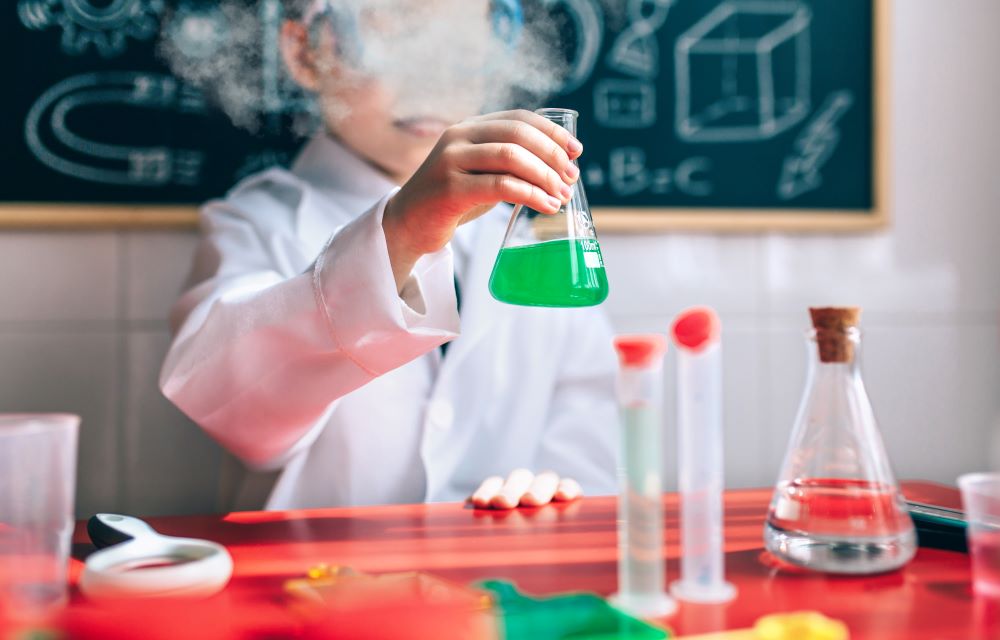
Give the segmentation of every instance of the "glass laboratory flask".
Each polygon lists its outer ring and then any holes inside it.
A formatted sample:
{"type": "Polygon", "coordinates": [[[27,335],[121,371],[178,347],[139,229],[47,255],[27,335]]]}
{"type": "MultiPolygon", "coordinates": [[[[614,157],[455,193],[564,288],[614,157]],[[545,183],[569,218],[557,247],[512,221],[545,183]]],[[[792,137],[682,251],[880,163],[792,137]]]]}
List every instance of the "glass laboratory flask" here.
{"type": "MultiPolygon", "coordinates": [[[[554,215],[545,215],[520,204],[514,210],[490,278],[489,287],[494,299],[511,304],[546,307],[582,307],[600,304],[608,296],[608,284],[601,251],[582,183],[579,179],[573,187],[572,198],[554,215]]],[[[569,109],[546,108],[535,112],[576,134],[577,112],[569,109]]]]}
{"type": "Polygon", "coordinates": [[[915,529],[891,470],[859,368],[860,334],[858,327],[860,308],[811,308],[810,312],[814,329],[807,336],[809,363],[807,382],[777,486],[770,505],[764,534],[766,549],[783,560],[818,571],[843,574],[871,574],[900,568],[916,554],[915,529]]]}

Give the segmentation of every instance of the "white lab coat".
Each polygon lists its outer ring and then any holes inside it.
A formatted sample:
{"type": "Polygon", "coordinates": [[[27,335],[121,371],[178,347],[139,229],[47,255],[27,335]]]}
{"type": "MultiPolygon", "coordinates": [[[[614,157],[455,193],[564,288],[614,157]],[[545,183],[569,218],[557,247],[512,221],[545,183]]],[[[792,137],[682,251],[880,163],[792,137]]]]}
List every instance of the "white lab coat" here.
{"type": "Polygon", "coordinates": [[[396,188],[378,172],[327,135],[310,140],[290,170],[271,169],[242,181],[224,200],[207,203],[202,212],[203,234],[192,275],[194,286],[182,295],[171,316],[177,333],[161,371],[162,392],[215,439],[252,469],[278,470],[264,508],[280,509],[464,499],[485,477],[518,468],[549,469],[578,480],[589,495],[614,493],[618,424],[614,393],[615,361],[609,324],[599,309],[548,309],[507,306],[492,299],[487,284],[511,209],[502,205],[459,230],[450,246],[420,259],[401,293],[397,293],[380,224],[385,204],[396,188]],[[461,318],[457,315],[454,276],[461,282],[461,318]],[[452,339],[445,358],[437,347],[452,339]]]}

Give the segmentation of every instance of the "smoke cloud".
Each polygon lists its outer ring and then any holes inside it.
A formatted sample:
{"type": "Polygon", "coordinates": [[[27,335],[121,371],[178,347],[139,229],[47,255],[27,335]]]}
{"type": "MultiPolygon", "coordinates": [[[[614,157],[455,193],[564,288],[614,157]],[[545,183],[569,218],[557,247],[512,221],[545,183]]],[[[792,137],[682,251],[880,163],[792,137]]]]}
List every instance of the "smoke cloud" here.
{"type": "MultiPolygon", "coordinates": [[[[560,50],[559,25],[533,14],[510,38],[511,29],[497,28],[487,0],[326,0],[312,25],[313,45],[321,53],[324,35],[336,44],[323,72],[347,68],[352,72],[337,74],[337,82],[377,82],[392,98],[394,116],[401,118],[432,116],[451,119],[512,106],[532,108],[556,91],[566,70],[560,50]]],[[[175,75],[208,93],[238,126],[255,131],[282,116],[293,116],[302,134],[317,126],[321,112],[328,118],[345,114],[352,106],[305,93],[294,85],[283,65],[279,49],[280,27],[285,16],[298,17],[310,0],[224,0],[209,5],[186,0],[165,18],[159,50],[175,75]]]]}

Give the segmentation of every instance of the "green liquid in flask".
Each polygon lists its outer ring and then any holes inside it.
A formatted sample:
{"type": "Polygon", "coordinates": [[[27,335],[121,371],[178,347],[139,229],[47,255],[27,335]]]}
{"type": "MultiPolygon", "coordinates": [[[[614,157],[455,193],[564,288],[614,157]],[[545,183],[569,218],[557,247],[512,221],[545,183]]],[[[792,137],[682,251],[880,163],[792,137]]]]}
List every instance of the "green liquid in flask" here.
{"type": "Polygon", "coordinates": [[[608,294],[608,284],[598,242],[594,238],[553,240],[524,246],[506,247],[499,252],[490,280],[490,290],[494,298],[505,303],[530,306],[553,307],[580,307],[597,305],[604,301],[608,294]]]}

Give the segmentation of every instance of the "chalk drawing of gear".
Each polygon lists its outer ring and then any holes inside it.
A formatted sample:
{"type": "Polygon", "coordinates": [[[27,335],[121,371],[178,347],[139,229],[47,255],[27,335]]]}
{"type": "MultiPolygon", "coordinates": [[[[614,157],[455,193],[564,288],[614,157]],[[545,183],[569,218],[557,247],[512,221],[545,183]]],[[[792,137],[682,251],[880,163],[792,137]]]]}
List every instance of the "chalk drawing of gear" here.
{"type": "Polygon", "coordinates": [[[102,57],[111,58],[124,53],[127,37],[139,40],[148,40],[158,33],[160,17],[164,10],[164,0],[19,0],[18,13],[23,25],[29,29],[40,30],[55,26],[62,27],[61,49],[67,55],[81,55],[92,45],[102,57]]]}
{"type": "MultiPolygon", "coordinates": [[[[137,72],[97,72],[72,76],[51,87],[37,100],[28,113],[25,125],[25,139],[30,150],[39,161],[57,172],[90,182],[138,187],[157,187],[169,184],[195,185],[200,182],[205,154],[196,150],[170,148],[164,144],[151,144],[147,146],[114,144],[86,137],[71,130],[69,123],[86,122],[87,110],[114,108],[132,110],[131,120],[142,118],[141,111],[169,111],[197,116],[206,113],[206,105],[201,95],[167,75],[137,72]],[[70,114],[78,110],[77,114],[71,118],[70,114]]],[[[162,135],[156,120],[151,119],[149,129],[151,136],[162,135]]]]}

